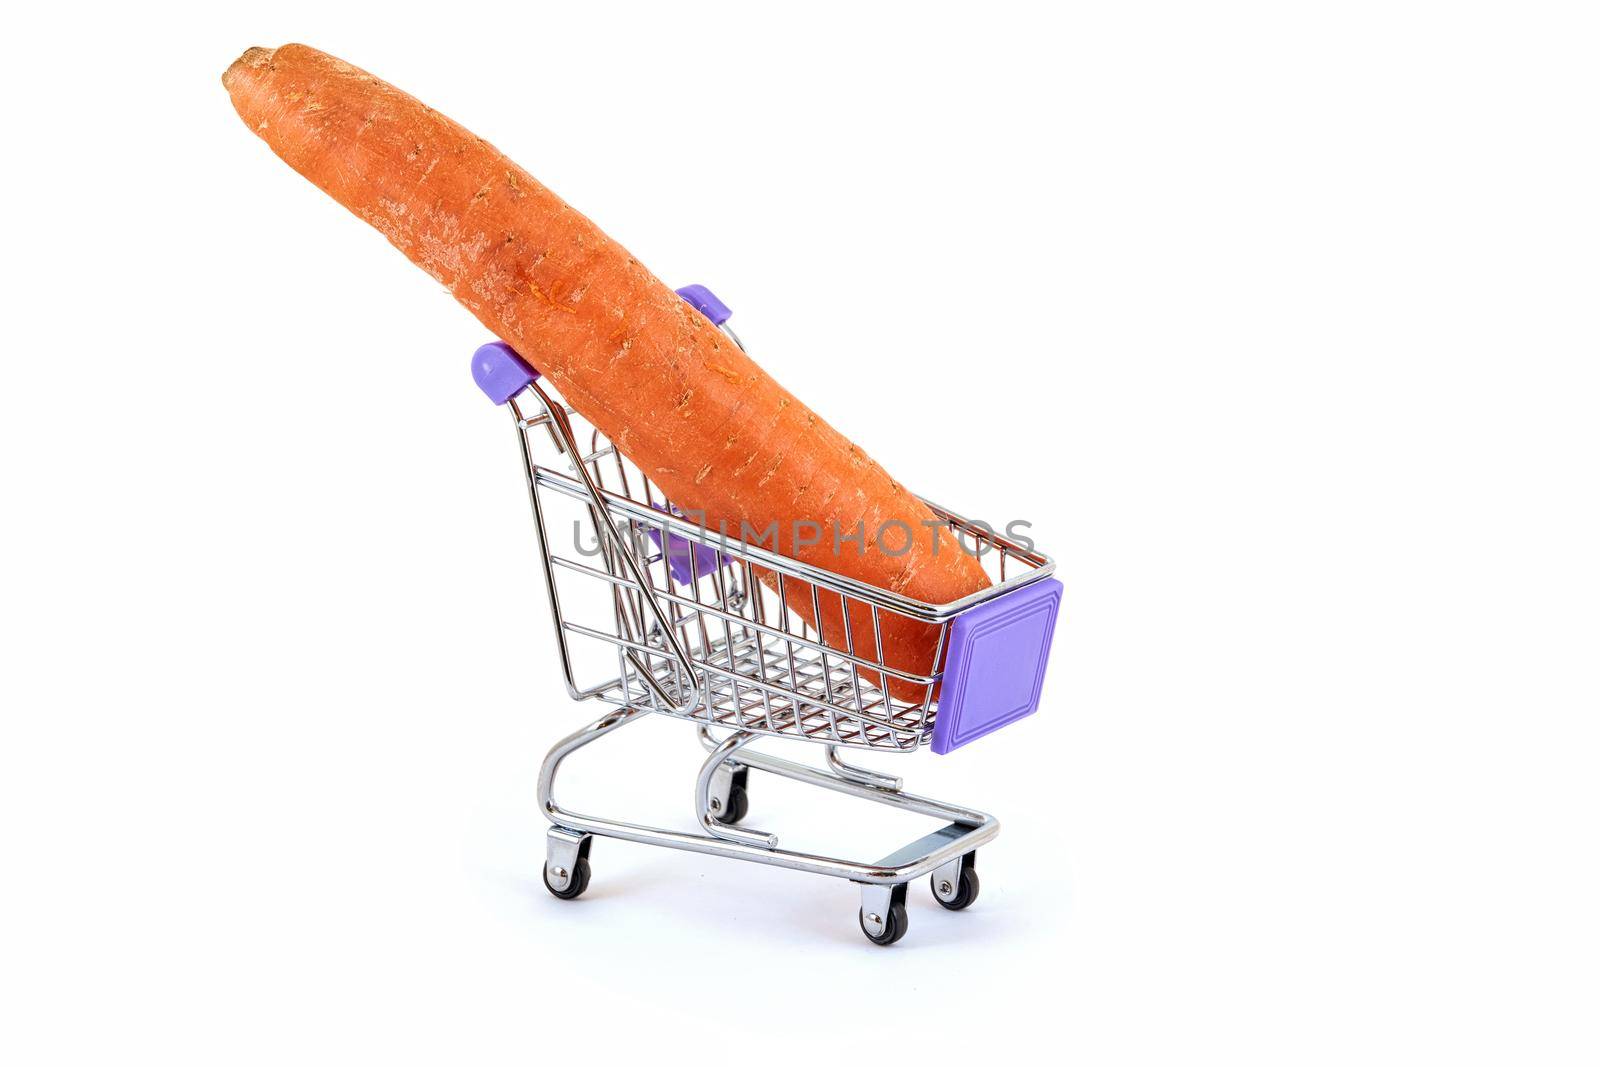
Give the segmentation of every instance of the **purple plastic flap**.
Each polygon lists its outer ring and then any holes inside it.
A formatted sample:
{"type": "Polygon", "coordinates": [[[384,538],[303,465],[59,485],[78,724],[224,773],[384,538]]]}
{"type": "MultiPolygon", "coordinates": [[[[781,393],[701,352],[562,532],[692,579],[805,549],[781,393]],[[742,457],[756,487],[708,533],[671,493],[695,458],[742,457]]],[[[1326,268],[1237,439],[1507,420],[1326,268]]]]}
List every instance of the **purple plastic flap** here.
{"type": "Polygon", "coordinates": [[[709,288],[698,284],[693,284],[674,290],[677,294],[706,317],[715,325],[720,327],[731,318],[732,312],[709,288]]]}
{"type": "Polygon", "coordinates": [[[935,753],[945,754],[1037,711],[1063,587],[1059,581],[1046,578],[971,609],[953,619],[931,746],[935,753]]]}
{"type": "Polygon", "coordinates": [[[477,385],[494,404],[502,405],[539,377],[539,372],[522,360],[510,346],[501,340],[478,347],[472,358],[472,374],[477,385]]]}
{"type": "MultiPolygon", "coordinates": [[[[731,565],[731,561],[721,553],[710,547],[669,532],[666,535],[665,557],[671,577],[678,584],[687,586],[693,583],[695,577],[704,577],[714,573],[718,567],[731,565]]],[[[658,549],[662,546],[661,531],[646,525],[646,533],[658,549]]],[[[667,510],[658,505],[651,505],[658,510],[667,510]]],[[[671,514],[677,514],[675,508],[671,514]]]]}

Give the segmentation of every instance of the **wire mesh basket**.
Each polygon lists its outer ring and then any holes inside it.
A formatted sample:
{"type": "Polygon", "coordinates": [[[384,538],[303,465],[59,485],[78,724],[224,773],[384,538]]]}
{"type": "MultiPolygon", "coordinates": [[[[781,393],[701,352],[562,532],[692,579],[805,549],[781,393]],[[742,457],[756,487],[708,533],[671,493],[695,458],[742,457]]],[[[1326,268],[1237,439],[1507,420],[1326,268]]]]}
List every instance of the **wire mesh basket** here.
{"type": "Polygon", "coordinates": [[[995,584],[964,599],[940,606],[921,602],[806,564],[696,522],[679,511],[639,467],[542,386],[531,384],[508,401],[519,429],[564,668],[574,697],[634,705],[720,727],[850,747],[909,751],[931,740],[937,722],[937,694],[951,625],[961,613],[1048,576],[1052,561],[1031,548],[926,500],[948,532],[948,550],[968,551],[984,562],[995,584]],[[885,663],[883,629],[894,615],[925,625],[934,632],[936,671],[918,674],[885,663]],[[609,677],[583,686],[574,675],[577,640],[595,641],[615,651],[609,677]]]}

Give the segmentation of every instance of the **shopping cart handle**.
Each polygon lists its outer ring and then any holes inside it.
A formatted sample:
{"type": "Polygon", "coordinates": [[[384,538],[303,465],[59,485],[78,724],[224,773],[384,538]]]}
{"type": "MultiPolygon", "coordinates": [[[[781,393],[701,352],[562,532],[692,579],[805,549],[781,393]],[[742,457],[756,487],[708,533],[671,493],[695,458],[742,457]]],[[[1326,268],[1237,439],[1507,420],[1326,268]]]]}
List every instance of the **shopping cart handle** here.
{"type": "Polygon", "coordinates": [[[698,284],[693,284],[674,290],[678,295],[700,312],[716,326],[720,327],[731,318],[732,312],[709,288],[698,284]]]}
{"type": "Polygon", "coordinates": [[[497,405],[502,405],[540,377],[539,372],[526,362],[504,341],[496,341],[484,345],[477,349],[472,358],[472,372],[474,381],[490,400],[497,405]]]}
{"type": "MultiPolygon", "coordinates": [[[[664,554],[672,579],[680,585],[693,588],[696,578],[713,575],[721,568],[734,568],[734,560],[706,545],[648,525],[640,524],[658,549],[663,548],[663,532],[665,536],[664,554]]],[[[681,518],[683,514],[675,508],[668,509],[660,504],[653,504],[652,508],[681,518]]]]}

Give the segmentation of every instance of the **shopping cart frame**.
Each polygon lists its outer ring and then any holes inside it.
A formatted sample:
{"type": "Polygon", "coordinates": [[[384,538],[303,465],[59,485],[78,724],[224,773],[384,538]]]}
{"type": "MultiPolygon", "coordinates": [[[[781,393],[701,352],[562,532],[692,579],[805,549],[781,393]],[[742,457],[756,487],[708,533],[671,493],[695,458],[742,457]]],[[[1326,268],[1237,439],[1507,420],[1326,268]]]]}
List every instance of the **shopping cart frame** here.
{"type": "MultiPolygon", "coordinates": [[[[951,623],[981,606],[1028,601],[1033,630],[1042,635],[1031,702],[997,723],[982,722],[974,737],[1035,711],[1060,592],[1050,557],[930,503],[954,530],[991,542],[1002,552],[998,585],[947,604],[927,604],[705,529],[650,499],[612,491],[604,484],[599,460],[623,455],[593,432],[587,450],[580,445],[570,408],[544,388],[537,372],[501,342],[474,354],[474,377],[490,398],[509,407],[515,421],[565,683],[571,698],[615,704],[606,714],[557,742],[544,758],[538,781],[538,803],[549,823],[544,883],[557,898],[576,899],[589,885],[591,840],[597,836],[753,862],[848,880],[860,885],[860,929],[875,944],[892,944],[906,934],[908,882],[929,875],[934,899],[947,910],[963,910],[977,898],[976,851],[998,836],[999,820],[985,812],[905,792],[901,778],[853,765],[840,756],[842,747],[914,752],[935,734],[939,684],[959,649],[947,640],[951,623]],[[576,812],[556,802],[556,778],[571,754],[655,712],[695,721],[706,755],[696,779],[695,814],[702,833],[692,833],[576,812]],[[867,861],[781,849],[776,835],[736,825],[747,813],[750,769],[941,821],[944,825],[877,860],[867,861]],[[861,666],[874,663],[863,649],[841,679],[820,631],[792,634],[786,608],[782,635],[744,610],[745,598],[764,595],[752,568],[774,572],[780,594],[792,579],[839,596],[846,631],[854,601],[870,606],[881,692],[861,680],[861,666]],[[879,609],[940,627],[937,671],[927,676],[900,675],[884,661],[879,609]],[[553,552],[542,495],[566,497],[587,507],[604,567],[582,566],[553,552]],[[608,582],[615,605],[616,629],[610,633],[566,619],[556,571],[608,582]],[[821,679],[813,689],[772,685],[766,675],[767,644],[787,643],[792,684],[796,644],[820,651],[821,679]],[[619,675],[588,686],[579,682],[569,641],[574,634],[615,645],[619,675]],[[824,767],[813,767],[749,748],[769,735],[825,745],[824,767]],[[692,645],[685,610],[721,618],[728,641],[692,645]],[[686,559],[693,604],[668,573],[664,589],[652,578],[652,564],[679,566],[686,559]],[[569,467],[565,473],[537,460],[532,443],[541,429],[569,467]],[[890,698],[890,678],[924,684],[922,702],[890,698]],[[750,648],[761,675],[739,673],[734,652],[750,648]],[[699,603],[707,569],[715,571],[714,604],[699,603]],[[766,723],[743,705],[757,706],[741,690],[760,688],[766,723]],[[737,573],[723,581],[730,559],[742,563],[748,586],[739,590],[737,573]],[[716,678],[731,681],[732,713],[718,694],[716,678]],[[726,623],[757,633],[740,646],[726,623]],[[1007,557],[1026,567],[1006,577],[1007,557]],[[774,695],[788,711],[773,715],[774,695]],[[648,531],[656,552],[638,534],[648,531]]],[[[702,286],[678,291],[742,348],[727,323],[728,309],[702,286]]]]}

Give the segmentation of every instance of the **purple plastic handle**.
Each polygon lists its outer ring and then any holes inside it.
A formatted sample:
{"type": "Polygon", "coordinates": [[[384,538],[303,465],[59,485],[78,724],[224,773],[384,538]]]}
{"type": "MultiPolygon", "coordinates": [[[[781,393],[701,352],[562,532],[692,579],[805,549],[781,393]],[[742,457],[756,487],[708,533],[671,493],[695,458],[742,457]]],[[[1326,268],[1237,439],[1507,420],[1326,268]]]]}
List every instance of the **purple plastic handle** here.
{"type": "Polygon", "coordinates": [[[698,284],[693,284],[674,290],[677,294],[717,326],[721,326],[731,318],[732,312],[709,288],[698,284]]]}
{"type": "Polygon", "coordinates": [[[502,405],[539,377],[539,372],[526,362],[504,341],[496,341],[484,345],[477,349],[472,358],[472,372],[475,383],[495,405],[502,405]]]}
{"type": "MultiPolygon", "coordinates": [[[[679,535],[667,532],[665,555],[670,574],[674,581],[681,585],[687,586],[692,584],[696,576],[703,577],[713,574],[718,568],[732,566],[732,561],[721,553],[699,542],[693,542],[679,535]]],[[[646,533],[658,549],[662,546],[661,530],[646,526],[646,533]]],[[[652,505],[656,510],[667,511],[660,504],[652,505]]]]}
{"type": "Polygon", "coordinates": [[[1056,579],[1044,579],[1006,594],[957,616],[952,622],[931,747],[935,753],[945,754],[1037,711],[1063,588],[1056,579]]]}

